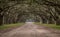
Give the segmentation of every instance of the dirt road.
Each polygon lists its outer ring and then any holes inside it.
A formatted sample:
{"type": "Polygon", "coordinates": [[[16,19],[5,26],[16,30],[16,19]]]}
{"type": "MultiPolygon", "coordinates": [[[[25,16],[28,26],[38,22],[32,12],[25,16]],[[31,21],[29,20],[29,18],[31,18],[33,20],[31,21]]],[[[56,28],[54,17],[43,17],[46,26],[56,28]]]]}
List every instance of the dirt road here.
{"type": "Polygon", "coordinates": [[[36,25],[31,22],[26,22],[26,24],[18,28],[8,32],[1,35],[0,37],[60,37],[60,34],[56,33],[55,33],[49,29],[44,28],[46,27],[36,25]]]}

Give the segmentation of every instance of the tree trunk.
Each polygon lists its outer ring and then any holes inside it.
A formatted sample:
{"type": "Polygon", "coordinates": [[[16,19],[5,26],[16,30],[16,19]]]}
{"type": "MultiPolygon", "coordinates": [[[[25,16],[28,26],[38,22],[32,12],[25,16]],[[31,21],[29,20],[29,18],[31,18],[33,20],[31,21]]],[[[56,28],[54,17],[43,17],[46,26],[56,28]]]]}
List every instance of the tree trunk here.
{"type": "Polygon", "coordinates": [[[3,17],[4,16],[0,15],[0,25],[2,25],[3,21],[3,17]]]}

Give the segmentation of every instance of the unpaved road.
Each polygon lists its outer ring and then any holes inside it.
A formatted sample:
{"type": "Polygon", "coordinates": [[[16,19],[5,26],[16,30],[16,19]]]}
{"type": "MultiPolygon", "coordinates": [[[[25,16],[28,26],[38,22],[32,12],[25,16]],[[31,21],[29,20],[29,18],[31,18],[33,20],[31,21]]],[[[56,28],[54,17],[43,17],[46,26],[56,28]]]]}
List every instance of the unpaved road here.
{"type": "Polygon", "coordinates": [[[36,25],[31,22],[26,22],[26,24],[18,28],[11,31],[5,33],[0,36],[1,37],[60,37],[60,34],[56,33],[55,33],[52,31],[48,29],[45,29],[45,27],[36,25]]]}

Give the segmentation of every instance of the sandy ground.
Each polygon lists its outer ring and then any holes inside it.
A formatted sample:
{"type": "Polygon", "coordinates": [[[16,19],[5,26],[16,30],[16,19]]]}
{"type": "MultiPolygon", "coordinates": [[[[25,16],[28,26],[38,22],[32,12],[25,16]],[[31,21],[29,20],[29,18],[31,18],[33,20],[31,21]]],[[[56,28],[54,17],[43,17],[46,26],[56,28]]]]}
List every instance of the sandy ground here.
{"type": "Polygon", "coordinates": [[[49,29],[44,28],[46,27],[40,26],[33,24],[33,22],[26,22],[26,24],[16,29],[14,29],[1,35],[0,36],[1,37],[60,37],[60,34],[58,33],[54,33],[54,31],[52,31],[49,29]]]}

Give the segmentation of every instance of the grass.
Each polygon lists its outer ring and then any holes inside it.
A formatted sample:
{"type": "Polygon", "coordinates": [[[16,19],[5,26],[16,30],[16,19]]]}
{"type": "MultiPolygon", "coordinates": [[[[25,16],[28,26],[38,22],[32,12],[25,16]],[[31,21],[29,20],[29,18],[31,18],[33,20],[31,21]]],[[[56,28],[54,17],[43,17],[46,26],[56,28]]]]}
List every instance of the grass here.
{"type": "Polygon", "coordinates": [[[41,24],[37,22],[36,24],[35,22],[35,24],[44,26],[49,27],[51,28],[60,30],[60,25],[50,24],[41,24]]]}
{"type": "Polygon", "coordinates": [[[25,23],[18,23],[14,24],[5,24],[1,26],[0,25],[0,30],[8,29],[9,28],[18,27],[24,24],[25,23]]]}

